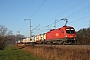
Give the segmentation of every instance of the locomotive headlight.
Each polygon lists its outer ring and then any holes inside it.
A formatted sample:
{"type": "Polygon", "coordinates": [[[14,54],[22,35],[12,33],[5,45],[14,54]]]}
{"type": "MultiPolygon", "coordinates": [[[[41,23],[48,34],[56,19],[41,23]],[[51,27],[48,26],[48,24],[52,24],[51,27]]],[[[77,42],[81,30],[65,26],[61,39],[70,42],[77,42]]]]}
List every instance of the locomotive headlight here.
{"type": "Polygon", "coordinates": [[[67,35],[66,36],[67,38],[67,35]]]}

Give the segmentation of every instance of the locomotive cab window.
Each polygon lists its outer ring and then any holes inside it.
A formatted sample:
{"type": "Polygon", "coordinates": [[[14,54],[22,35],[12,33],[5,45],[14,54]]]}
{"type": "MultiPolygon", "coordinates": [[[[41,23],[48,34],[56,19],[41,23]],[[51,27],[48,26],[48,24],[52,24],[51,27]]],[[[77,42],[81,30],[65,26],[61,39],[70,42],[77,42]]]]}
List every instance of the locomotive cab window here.
{"type": "Polygon", "coordinates": [[[70,34],[74,34],[75,30],[72,28],[67,28],[66,31],[66,33],[70,34]]]}

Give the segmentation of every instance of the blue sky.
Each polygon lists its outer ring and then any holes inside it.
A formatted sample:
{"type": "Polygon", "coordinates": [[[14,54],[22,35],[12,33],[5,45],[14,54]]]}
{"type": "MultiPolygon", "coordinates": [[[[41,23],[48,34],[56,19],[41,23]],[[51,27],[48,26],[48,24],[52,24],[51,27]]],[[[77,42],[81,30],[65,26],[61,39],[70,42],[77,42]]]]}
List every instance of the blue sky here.
{"type": "Polygon", "coordinates": [[[68,24],[66,25],[73,26],[77,31],[82,28],[87,28],[89,27],[90,15],[90,0],[0,0],[0,24],[6,26],[8,29],[13,31],[13,34],[17,34],[17,31],[20,31],[20,34],[22,34],[26,36],[29,36],[30,28],[29,29],[30,25],[30,22],[28,20],[24,21],[25,17],[26,18],[32,19],[31,20],[32,29],[35,29],[33,28],[38,27],[34,30],[33,30],[33,34],[37,34],[41,33],[40,34],[45,32],[49,30],[47,29],[51,29],[49,28],[53,29],[55,19],[59,21],[56,23],[56,27],[58,28],[62,27],[65,23],[65,21],[60,21],[60,19],[65,18],[69,19],[68,20],[68,24]],[[49,26],[51,28],[45,27],[49,25],[49,26]]]}

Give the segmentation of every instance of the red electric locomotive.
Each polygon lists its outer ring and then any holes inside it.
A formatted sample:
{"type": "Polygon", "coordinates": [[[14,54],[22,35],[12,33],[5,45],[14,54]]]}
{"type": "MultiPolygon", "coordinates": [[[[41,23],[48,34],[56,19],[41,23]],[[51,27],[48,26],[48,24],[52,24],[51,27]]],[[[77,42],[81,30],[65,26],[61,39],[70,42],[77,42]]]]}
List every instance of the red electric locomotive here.
{"type": "Polygon", "coordinates": [[[76,35],[76,33],[74,28],[70,26],[63,26],[63,27],[56,29],[50,30],[50,31],[46,33],[46,42],[50,42],[62,44],[69,43],[75,43],[76,39],[75,41],[76,35]]]}

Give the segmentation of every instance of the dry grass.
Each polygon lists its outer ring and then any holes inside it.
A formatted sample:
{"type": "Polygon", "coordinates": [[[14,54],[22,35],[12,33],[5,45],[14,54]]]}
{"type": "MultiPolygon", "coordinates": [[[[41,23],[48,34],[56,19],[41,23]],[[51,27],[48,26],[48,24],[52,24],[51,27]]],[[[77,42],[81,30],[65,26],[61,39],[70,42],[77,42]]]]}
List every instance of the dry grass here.
{"type": "Polygon", "coordinates": [[[57,47],[53,46],[55,47],[47,46],[43,47],[37,46],[27,46],[23,49],[41,58],[41,60],[90,60],[90,46],[86,47],[88,46],[85,47],[81,46],[63,46],[57,47]]]}

